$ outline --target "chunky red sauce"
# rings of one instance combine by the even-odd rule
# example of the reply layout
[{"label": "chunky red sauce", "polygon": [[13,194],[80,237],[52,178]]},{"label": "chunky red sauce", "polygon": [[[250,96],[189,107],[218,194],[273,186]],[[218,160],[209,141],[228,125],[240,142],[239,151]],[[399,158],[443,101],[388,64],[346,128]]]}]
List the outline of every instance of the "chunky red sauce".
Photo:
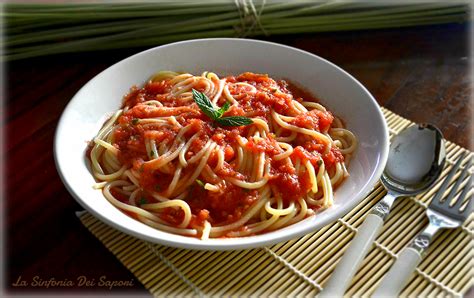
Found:
[{"label": "chunky red sauce", "polygon": [[[230,127],[219,127],[201,112],[194,101],[181,101],[168,98],[167,93],[172,89],[169,81],[149,82],[142,88],[133,88],[124,100],[124,105],[130,108],[118,119],[119,127],[115,132],[115,146],[120,150],[119,157],[121,162],[132,166],[142,174],[140,183],[145,190],[151,190],[160,193],[166,190],[173,176],[149,169],[144,163],[148,158],[144,143],[145,138],[154,139],[157,145],[163,142],[172,142],[179,131],[178,127],[149,126],[145,128],[136,119],[174,115],[182,126],[193,126],[184,136],[188,139],[197,132],[201,132],[201,136],[192,143],[186,157],[188,160],[203,147],[210,138],[224,149],[225,162],[223,168],[215,173],[222,178],[233,177],[243,180],[250,178],[236,171],[236,154],[237,137],[248,133],[250,126]],[[332,125],[333,117],[330,112],[312,111],[298,115],[290,106],[293,96],[298,101],[318,101],[313,96],[304,90],[284,81],[276,81],[265,75],[245,73],[238,76],[228,76],[225,81],[233,83],[244,82],[256,87],[257,91],[252,93],[247,85],[231,84],[229,90],[239,104],[230,108],[223,116],[237,116],[258,117],[268,122],[271,117],[271,110],[289,116],[296,116],[291,124],[300,127],[324,132]],[[184,200],[190,205],[193,215],[191,226],[202,226],[203,221],[207,220],[213,225],[230,223],[239,219],[245,211],[257,201],[258,193],[254,190],[245,190],[227,183],[227,188],[221,192],[211,192],[206,190],[198,183],[194,183],[190,188],[188,197]],[[271,167],[269,183],[280,192],[286,203],[296,200],[307,193],[311,187],[308,175],[296,176],[295,168],[271,158],[280,152],[275,147],[275,136],[271,133],[266,139],[249,137],[246,149],[253,152],[265,152],[270,159]],[[323,161],[327,169],[331,169],[337,161],[343,161],[343,157],[339,150],[333,146],[329,153],[324,153],[324,145],[308,137],[298,136],[292,143],[294,150],[291,156],[292,160],[300,159],[304,162],[309,161],[314,165],[316,172]],[[184,216],[182,211],[169,208],[160,214],[162,218],[172,224],[178,225]],[[159,100],[165,108],[158,108],[151,105],[139,104],[149,100]],[[217,154],[211,154],[208,164],[212,169],[217,165]],[[183,168],[182,177],[194,171],[196,165]],[[145,202],[154,201],[151,197],[144,195]],[[221,106],[225,103],[222,96],[217,105]],[[204,86],[194,86],[199,91],[204,91]],[[165,107],[180,107],[176,112]],[[283,135],[289,136],[292,132],[283,130]],[[202,174],[198,179],[207,182]]]}]

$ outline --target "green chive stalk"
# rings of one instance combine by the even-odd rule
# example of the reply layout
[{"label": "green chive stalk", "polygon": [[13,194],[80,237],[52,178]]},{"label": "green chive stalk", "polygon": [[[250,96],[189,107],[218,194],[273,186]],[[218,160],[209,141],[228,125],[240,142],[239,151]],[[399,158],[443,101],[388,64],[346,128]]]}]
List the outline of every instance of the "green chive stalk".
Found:
[{"label": "green chive stalk", "polygon": [[211,1],[201,3],[193,2],[163,1],[157,2],[135,3],[109,3],[39,4],[15,3],[5,4],[1,14],[4,20],[4,55],[1,60],[16,60],[56,54],[155,46],[174,41],[198,38],[223,37],[255,37],[267,35],[295,34],[319,32],[379,29],[463,22],[471,20],[468,4],[431,3],[381,5],[374,2],[350,2],[330,1],[326,2],[300,1],[290,2],[254,1],[252,7],[247,0],[247,6],[238,8],[234,1],[225,2]]}]

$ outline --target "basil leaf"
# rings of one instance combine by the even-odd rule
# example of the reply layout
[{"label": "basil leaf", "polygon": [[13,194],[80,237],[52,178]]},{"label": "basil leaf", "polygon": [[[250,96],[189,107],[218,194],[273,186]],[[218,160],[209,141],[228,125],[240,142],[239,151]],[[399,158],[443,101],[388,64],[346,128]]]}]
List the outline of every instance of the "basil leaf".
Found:
[{"label": "basil leaf", "polygon": [[208,97],[203,93],[195,90],[196,89],[192,89],[193,98],[196,103],[203,113],[213,120],[215,120],[220,117],[219,113],[214,107],[212,103]]},{"label": "basil leaf", "polygon": [[252,124],[254,122],[249,118],[241,116],[231,116],[229,117],[225,117],[217,119],[216,120],[220,125],[225,126],[243,126]]},{"label": "basil leaf", "polygon": [[229,102],[225,102],[223,106],[217,110],[219,116],[217,117],[220,118],[221,118],[224,113],[230,108],[230,104]]},{"label": "basil leaf", "polygon": [[216,109],[210,100],[205,94],[194,89],[192,89],[193,98],[196,103],[203,113],[213,120],[223,126],[239,126],[252,124],[254,122],[249,118],[241,116],[233,116],[221,118],[222,116],[231,106],[229,102],[224,103],[224,105],[218,109]]}]

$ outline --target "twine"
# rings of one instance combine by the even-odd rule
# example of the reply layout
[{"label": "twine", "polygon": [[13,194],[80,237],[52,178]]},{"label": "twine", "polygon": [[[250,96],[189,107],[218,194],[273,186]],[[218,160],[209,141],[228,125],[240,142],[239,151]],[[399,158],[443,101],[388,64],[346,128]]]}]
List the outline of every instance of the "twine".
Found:
[{"label": "twine", "polygon": [[246,37],[250,35],[254,35],[257,31],[261,31],[264,35],[268,36],[269,35],[263,26],[260,19],[264,9],[267,0],[262,0],[258,12],[253,1],[254,0],[234,0],[236,6],[239,13],[240,22],[240,26],[235,26],[234,28],[236,33],[238,37]]},{"label": "twine", "polygon": [[460,297],[458,298],[462,297],[462,295],[453,290],[446,286],[436,279],[432,277],[426,273],[422,271],[418,268],[416,268],[415,271],[421,276],[427,280],[431,283],[435,284],[437,287],[441,289],[447,293],[452,295],[457,298]]},{"label": "twine", "polygon": [[[397,259],[397,255],[391,250],[387,247],[378,241],[376,239],[374,242],[374,245],[392,258],[395,259]],[[357,233],[358,231],[359,230],[342,218],[340,218],[336,221],[339,223],[343,226],[347,228],[353,232],[353,233]]]},{"label": "twine", "polygon": [[296,275],[302,280],[310,285],[314,288],[320,291],[322,290],[322,286],[318,284],[318,283],[307,276],[299,270],[296,268],[286,260],[277,254],[267,247],[263,247],[263,250],[273,257],[273,258]]},{"label": "twine", "polygon": [[195,294],[199,297],[206,297],[195,284],[191,281],[167,258],[159,251],[156,248],[155,244],[146,241],[142,241],[145,243],[155,256],[157,256],[169,269],[189,287],[190,287]]}]

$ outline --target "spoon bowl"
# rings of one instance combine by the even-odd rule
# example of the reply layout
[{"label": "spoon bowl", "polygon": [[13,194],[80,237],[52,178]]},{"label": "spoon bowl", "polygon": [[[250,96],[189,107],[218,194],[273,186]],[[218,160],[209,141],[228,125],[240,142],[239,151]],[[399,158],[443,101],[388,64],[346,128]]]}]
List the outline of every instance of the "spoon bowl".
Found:
[{"label": "spoon bowl", "polygon": [[406,196],[415,195],[425,190],[434,183],[439,176],[444,166],[446,157],[444,141],[442,134],[439,129],[430,124],[422,124],[409,127],[393,138],[389,151],[389,155],[387,163],[381,178],[382,183],[387,190],[391,192]]}]

